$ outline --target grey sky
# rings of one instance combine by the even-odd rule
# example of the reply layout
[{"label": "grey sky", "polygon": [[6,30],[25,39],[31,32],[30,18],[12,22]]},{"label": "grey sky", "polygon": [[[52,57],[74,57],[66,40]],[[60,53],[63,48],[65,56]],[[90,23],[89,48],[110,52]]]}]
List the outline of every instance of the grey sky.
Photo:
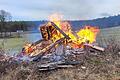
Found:
[{"label": "grey sky", "polygon": [[120,10],[120,0],[0,0],[0,9],[3,9],[11,13],[13,17],[13,20],[40,20],[47,19],[49,15],[51,15],[53,13],[60,13],[64,15],[64,19],[78,20],[93,19],[106,16],[115,15],[119,14]]}]

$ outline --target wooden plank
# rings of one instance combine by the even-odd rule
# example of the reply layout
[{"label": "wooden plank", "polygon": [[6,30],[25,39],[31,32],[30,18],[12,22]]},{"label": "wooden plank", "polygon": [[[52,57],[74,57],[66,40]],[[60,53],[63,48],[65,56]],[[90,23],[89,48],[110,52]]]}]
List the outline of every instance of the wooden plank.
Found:
[{"label": "wooden plank", "polygon": [[67,39],[72,39],[62,31],[54,22],[51,22],[52,26],[54,26],[63,36]]},{"label": "wooden plank", "polygon": [[84,46],[86,46],[90,47],[99,51],[105,51],[105,49],[101,47],[95,45],[89,44],[84,44]]},{"label": "wooden plank", "polygon": [[59,62],[54,62],[43,64],[41,64],[37,66],[40,71],[45,71],[57,69],[66,68],[70,68],[75,67],[73,66],[81,63],[78,61],[57,61]]}]

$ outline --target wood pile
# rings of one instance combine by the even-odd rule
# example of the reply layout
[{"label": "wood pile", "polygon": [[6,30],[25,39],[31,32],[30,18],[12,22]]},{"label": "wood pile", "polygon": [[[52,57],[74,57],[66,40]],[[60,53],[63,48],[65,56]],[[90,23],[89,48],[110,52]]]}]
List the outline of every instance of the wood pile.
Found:
[{"label": "wood pile", "polygon": [[[77,57],[81,54],[87,53],[86,52],[91,50],[91,49],[95,51],[102,51],[103,53],[104,49],[105,48],[99,47],[99,46],[87,43],[83,44],[83,47],[76,49],[77,48],[72,48],[69,44],[69,43],[66,44],[64,43],[71,39],[68,35],[61,30],[57,25],[52,22],[51,21],[51,25],[45,24],[40,27],[40,29],[43,39],[38,41],[34,43],[29,46],[30,50],[32,47],[32,50],[27,54],[33,61],[37,61],[45,64],[41,64],[38,66],[40,69],[41,70],[50,70],[58,68],[62,68],[73,67],[73,64],[78,65],[76,64],[80,64],[79,57]],[[51,39],[54,33],[56,33],[58,30],[64,37],[57,40],[58,41],[52,42]]]}]

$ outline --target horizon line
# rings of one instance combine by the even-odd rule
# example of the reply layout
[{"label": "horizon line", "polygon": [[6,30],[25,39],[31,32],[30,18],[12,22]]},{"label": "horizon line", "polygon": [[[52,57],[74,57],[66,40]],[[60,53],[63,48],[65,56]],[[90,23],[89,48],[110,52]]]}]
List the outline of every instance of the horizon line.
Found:
[{"label": "horizon line", "polygon": [[[86,21],[99,19],[112,17],[119,16],[120,14],[116,14],[118,15],[104,16],[106,17],[100,17],[92,19],[82,19],[84,20],[80,19],[70,19],[68,20],[69,19],[64,19],[60,21]],[[46,19],[42,19],[40,20],[11,20],[14,21],[51,21]]]}]

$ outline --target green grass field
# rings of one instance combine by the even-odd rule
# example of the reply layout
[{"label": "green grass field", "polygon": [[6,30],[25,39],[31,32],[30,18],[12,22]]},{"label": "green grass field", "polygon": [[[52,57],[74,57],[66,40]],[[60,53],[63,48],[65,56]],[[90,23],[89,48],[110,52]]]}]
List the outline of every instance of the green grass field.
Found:
[{"label": "green grass field", "polygon": [[112,37],[117,37],[120,41],[120,26],[118,27],[111,28],[101,29],[100,34],[100,36],[105,38]]},{"label": "green grass field", "polygon": [[21,51],[23,44],[24,46],[25,40],[24,38],[9,38],[7,39],[0,39],[0,47],[4,49],[6,52],[6,53],[10,53],[14,54],[15,53],[19,53]]},{"label": "green grass field", "polygon": [[106,46],[110,43],[108,41],[114,40],[118,42],[119,40],[120,42],[120,26],[116,27],[110,28],[101,29],[99,35],[98,33],[96,42],[99,43],[100,46]]}]

